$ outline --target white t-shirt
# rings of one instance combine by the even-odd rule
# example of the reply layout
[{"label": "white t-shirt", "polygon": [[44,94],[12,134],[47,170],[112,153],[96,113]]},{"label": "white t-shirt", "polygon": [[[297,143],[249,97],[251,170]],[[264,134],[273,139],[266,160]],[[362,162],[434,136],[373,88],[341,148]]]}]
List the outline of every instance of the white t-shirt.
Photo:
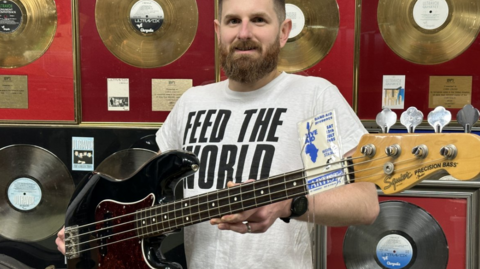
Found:
[{"label": "white t-shirt", "polygon": [[[188,90],[179,100],[163,125],[157,133],[157,143],[161,151],[173,149],[183,149],[194,152],[200,160],[201,164],[200,170],[193,176],[184,180],[184,193],[187,197],[225,188],[227,181],[243,182],[249,179],[257,179],[269,177],[303,168],[300,155],[301,149],[298,136],[297,123],[326,111],[335,110],[338,131],[342,142],[342,155],[356,146],[360,138],[366,131],[354,112],[335,86],[325,79],[283,73],[265,86],[253,92],[234,92],[228,88],[228,81],[197,87]],[[264,234],[240,234],[229,231],[221,231],[207,222],[198,224],[185,228],[185,245],[188,269],[263,268],[312,268],[311,243],[309,227],[307,223],[293,220],[288,224],[278,219]]]}]

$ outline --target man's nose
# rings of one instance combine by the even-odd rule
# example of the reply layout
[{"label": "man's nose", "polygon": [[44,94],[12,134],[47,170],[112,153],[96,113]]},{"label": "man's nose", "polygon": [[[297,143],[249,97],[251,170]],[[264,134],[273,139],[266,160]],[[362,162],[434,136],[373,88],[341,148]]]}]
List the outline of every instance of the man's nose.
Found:
[{"label": "man's nose", "polygon": [[241,39],[250,39],[252,34],[251,31],[251,25],[248,20],[243,20],[240,26],[239,32],[238,34],[238,38]]}]

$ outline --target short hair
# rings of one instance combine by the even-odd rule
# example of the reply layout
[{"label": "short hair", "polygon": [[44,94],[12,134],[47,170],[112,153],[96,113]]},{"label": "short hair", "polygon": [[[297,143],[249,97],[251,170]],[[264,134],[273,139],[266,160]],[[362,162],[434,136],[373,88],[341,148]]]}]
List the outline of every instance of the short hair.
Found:
[{"label": "short hair", "polygon": [[[280,23],[281,23],[286,19],[285,0],[272,0],[274,3],[274,9],[277,15],[277,17]],[[218,6],[219,20],[221,20],[222,6],[223,0],[218,0]]]}]

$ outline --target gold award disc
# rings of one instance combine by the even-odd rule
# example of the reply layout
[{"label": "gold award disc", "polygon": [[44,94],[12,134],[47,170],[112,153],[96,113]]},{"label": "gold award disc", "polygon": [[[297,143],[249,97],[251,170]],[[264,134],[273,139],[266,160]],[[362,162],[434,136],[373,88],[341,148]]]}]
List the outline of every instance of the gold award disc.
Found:
[{"label": "gold award disc", "polygon": [[417,64],[432,65],[446,62],[460,55],[471,45],[478,35],[480,27],[480,6],[478,2],[466,0],[380,0],[378,4],[377,15],[378,25],[383,38],[392,51],[404,59]]},{"label": "gold award disc", "polygon": [[286,6],[287,18],[292,19],[292,29],[287,42],[285,46],[281,49],[278,68],[280,70],[292,73],[301,71],[311,67],[319,62],[328,54],[334,43],[338,34],[339,26],[339,12],[337,2],[333,0],[317,1],[319,0],[287,0]]},{"label": "gold award disc", "polygon": [[0,189],[2,193],[0,197],[0,235],[11,240],[27,242],[39,241],[55,234],[63,225],[65,218],[65,214],[69,201],[74,190],[74,182],[67,168],[61,160],[52,153],[38,146],[18,144],[20,145],[11,145],[0,149],[0,170],[2,174],[0,181]]},{"label": "gold award disc", "polygon": [[55,0],[0,0],[0,46],[1,50],[0,57],[0,68],[14,68],[24,66],[40,58],[47,50],[53,41],[57,26],[57,16]]},{"label": "gold award disc", "polygon": [[130,65],[141,68],[153,68],[165,66],[173,62],[182,56],[193,42],[198,26],[198,9],[195,0],[115,0],[97,0],[95,10],[96,27],[103,42],[109,51],[120,60]]}]

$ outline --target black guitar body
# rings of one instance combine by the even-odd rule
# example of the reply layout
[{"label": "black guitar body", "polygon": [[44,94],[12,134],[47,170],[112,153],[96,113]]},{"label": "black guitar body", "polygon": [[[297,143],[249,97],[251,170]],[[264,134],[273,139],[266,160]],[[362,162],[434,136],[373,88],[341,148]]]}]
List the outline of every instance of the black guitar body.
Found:
[{"label": "black guitar body", "polygon": [[135,220],[136,212],[154,205],[165,203],[175,200],[174,189],[177,182],[181,179],[194,173],[199,165],[198,159],[191,153],[180,151],[170,151],[159,155],[149,152],[136,152],[129,150],[100,165],[95,172],[83,179],[76,189],[66,213],[66,254],[68,268],[82,269],[99,268],[164,268],[179,269],[183,268],[177,263],[167,261],[159,249],[163,239],[175,230],[152,236],[139,235]]}]

